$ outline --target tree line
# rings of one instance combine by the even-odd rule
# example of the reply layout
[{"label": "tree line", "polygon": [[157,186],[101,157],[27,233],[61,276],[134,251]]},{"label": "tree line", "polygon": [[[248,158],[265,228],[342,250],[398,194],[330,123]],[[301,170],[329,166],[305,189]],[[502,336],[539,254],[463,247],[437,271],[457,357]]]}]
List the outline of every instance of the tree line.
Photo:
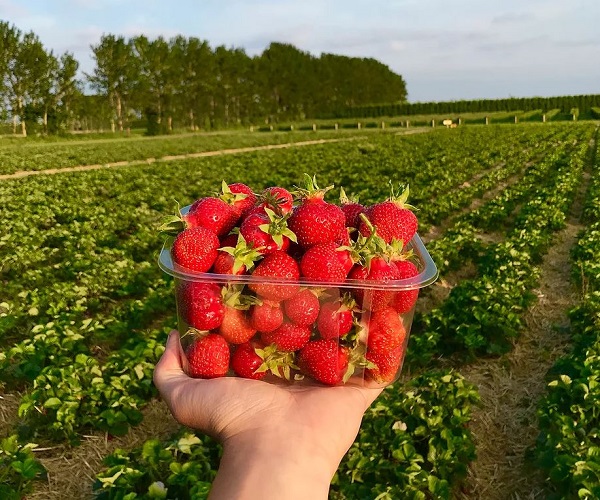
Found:
[{"label": "tree line", "polygon": [[213,47],[206,41],[195,37],[149,38],[143,35],[127,38],[110,34],[103,35],[97,44],[90,47],[95,65],[90,73],[79,78],[79,64],[71,53],[57,55],[46,49],[35,32],[24,33],[4,20],[0,22],[0,90],[0,117],[26,136],[28,127],[48,133],[87,128],[109,127],[114,131],[122,131],[133,125],[145,125],[150,133],[170,132],[173,128],[210,129],[253,123],[275,123],[335,114],[345,107],[377,103],[405,101],[408,96],[404,79],[376,59],[348,57],[334,54],[321,54],[319,58],[286,43],[271,43],[260,55],[250,56],[241,48]]},{"label": "tree line", "polygon": [[558,110],[564,114],[573,114],[575,109],[580,117],[588,116],[592,118],[597,118],[597,110],[600,106],[600,94],[593,95],[581,95],[546,97],[515,97],[500,99],[463,100],[439,102],[396,103],[373,105],[348,106],[335,114],[335,118],[356,118],[394,116],[429,115],[491,112],[502,112],[521,111],[525,112],[539,110],[546,112],[552,110]]}]

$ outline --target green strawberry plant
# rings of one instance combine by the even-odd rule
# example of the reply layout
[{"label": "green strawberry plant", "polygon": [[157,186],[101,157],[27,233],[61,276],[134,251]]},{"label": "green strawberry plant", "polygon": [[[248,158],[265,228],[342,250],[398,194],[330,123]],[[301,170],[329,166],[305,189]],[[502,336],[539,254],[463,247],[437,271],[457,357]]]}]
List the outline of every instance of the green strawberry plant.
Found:
[{"label": "green strawberry plant", "polygon": [[17,435],[12,435],[0,440],[0,498],[7,500],[19,500],[29,493],[33,490],[33,481],[38,480],[45,479],[46,475],[46,470],[42,464],[35,457],[33,451],[37,446],[33,443],[21,444],[18,440]]}]

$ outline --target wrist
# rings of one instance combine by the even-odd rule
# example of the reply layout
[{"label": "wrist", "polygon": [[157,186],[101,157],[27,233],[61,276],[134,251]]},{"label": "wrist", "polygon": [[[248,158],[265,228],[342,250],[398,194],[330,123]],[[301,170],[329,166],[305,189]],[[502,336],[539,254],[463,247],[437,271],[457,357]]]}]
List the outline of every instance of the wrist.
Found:
[{"label": "wrist", "polygon": [[326,446],[307,436],[299,436],[291,434],[279,435],[274,433],[260,434],[249,431],[229,438],[223,444],[223,455],[217,476],[214,480],[210,498],[216,500],[223,498],[248,499],[260,498],[265,500],[285,498],[290,500],[311,498],[318,499],[327,499],[331,480],[343,455],[337,457]]}]

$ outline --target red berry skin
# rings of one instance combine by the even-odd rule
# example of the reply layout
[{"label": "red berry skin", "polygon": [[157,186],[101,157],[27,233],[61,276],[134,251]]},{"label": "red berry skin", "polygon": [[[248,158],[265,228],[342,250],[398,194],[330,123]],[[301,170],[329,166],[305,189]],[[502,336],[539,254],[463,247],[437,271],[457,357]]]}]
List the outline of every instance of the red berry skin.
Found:
[{"label": "red berry skin", "polygon": [[259,251],[263,254],[267,254],[272,253],[278,250],[287,251],[290,245],[290,239],[286,236],[282,236],[282,242],[279,246],[270,234],[262,230],[259,226],[270,223],[269,217],[261,207],[255,207],[243,221],[240,227],[240,232],[248,244],[250,244],[256,248],[263,248]]},{"label": "red berry skin", "polygon": [[304,202],[293,210],[292,214],[288,220],[288,226],[296,236],[300,245],[305,248],[321,243],[333,242],[338,238],[345,226],[345,217],[341,208],[336,205],[326,202],[319,198],[307,198]]},{"label": "red berry skin", "polygon": [[290,256],[282,251],[276,251],[266,256],[257,266],[252,274],[253,277],[259,277],[267,279],[282,280],[283,284],[275,283],[270,283],[252,282],[247,286],[263,299],[278,301],[282,301],[294,295],[299,289],[298,281],[300,276],[300,271],[297,262]]},{"label": "red berry skin", "polygon": [[223,236],[229,233],[236,224],[239,218],[239,214],[227,203],[219,198],[211,197],[207,197],[199,200],[192,205],[188,213],[184,217],[189,227],[204,227],[211,230],[219,236]]},{"label": "red berry skin", "polygon": [[348,367],[348,353],[345,347],[338,345],[338,341],[321,339],[322,340],[311,341],[299,351],[297,358],[297,364],[301,372],[326,385],[337,385],[341,383]]},{"label": "red berry skin", "polygon": [[[419,288],[396,292],[392,302],[393,307],[399,313],[405,313],[411,310],[415,306],[419,293]],[[406,260],[393,261],[399,271],[400,279],[406,279],[418,276],[419,272],[416,266],[413,262]]]},{"label": "red berry skin", "polygon": [[250,379],[259,380],[265,377],[266,372],[255,372],[261,367],[263,360],[255,351],[254,345],[248,342],[237,346],[231,358],[231,367],[237,376]]},{"label": "red berry skin", "polygon": [[[373,226],[375,226],[377,234],[387,243],[391,243],[392,239],[402,240],[406,244],[413,238],[418,228],[418,221],[416,216],[411,210],[398,207],[393,201],[387,201],[373,205],[366,209],[365,214]],[[361,221],[359,225],[359,232],[365,236],[369,236],[371,232],[365,222]]]},{"label": "red berry skin", "polygon": [[229,344],[242,344],[251,340],[257,331],[250,322],[246,314],[246,311],[227,306],[225,306],[225,315],[218,331]]},{"label": "red berry skin", "polygon": [[202,272],[207,272],[212,266],[217,257],[219,245],[219,240],[216,234],[212,231],[203,227],[187,228],[178,234],[173,243],[171,253],[174,263],[193,271]]},{"label": "red berry skin", "polygon": [[199,330],[212,330],[218,328],[222,323],[225,313],[225,307],[222,300],[221,293],[221,289],[216,283],[207,283],[187,281],[180,283],[177,289],[178,296],[177,301],[180,315],[188,325]]},{"label": "red berry skin", "polygon": [[407,334],[401,319],[395,309],[388,307],[372,314],[367,324],[368,337],[367,342],[368,351],[380,352],[388,352],[393,350],[404,344]]},{"label": "red berry skin", "polygon": [[352,329],[353,323],[353,312],[347,308],[343,307],[340,301],[326,302],[322,304],[317,322],[317,328],[322,339],[336,339],[345,335]]},{"label": "red berry skin", "polygon": [[270,201],[263,202],[258,206],[269,208],[278,214],[285,215],[292,211],[293,205],[293,195],[286,189],[281,187],[275,186],[266,188],[263,192],[263,197]]},{"label": "red berry skin", "polygon": [[283,323],[284,315],[280,305],[280,303],[267,300],[264,300],[262,304],[253,306],[250,312],[250,320],[254,328],[259,332],[271,332],[277,329]]},{"label": "red berry skin", "polygon": [[367,368],[365,371],[366,376],[371,379],[380,384],[388,384],[394,381],[399,372],[402,361],[404,357],[405,347],[401,345],[392,351],[368,351],[365,356],[367,360],[375,364],[376,368]]},{"label": "red berry skin", "polygon": [[[393,263],[389,263],[383,258],[377,257],[372,259],[371,263],[369,268],[357,265],[351,270],[348,276],[349,279],[372,281],[383,283],[400,279],[400,273],[397,268]],[[357,287],[354,292],[356,301],[362,306],[373,312],[383,309],[390,303],[394,296],[393,291],[383,290],[374,290],[361,287]]]},{"label": "red berry skin", "polygon": [[346,203],[341,206],[343,212],[345,217],[345,226],[348,228],[353,228],[358,229],[360,222],[360,214],[365,212],[366,207],[361,204],[352,202],[350,203]]},{"label": "red berry skin", "polygon": [[309,342],[311,335],[311,329],[308,327],[296,325],[289,323],[284,323],[273,332],[265,332],[261,334],[261,339],[263,343],[267,345],[271,344],[275,344],[280,351],[290,352],[299,350]]},{"label": "red berry skin", "polygon": [[253,192],[250,187],[242,183],[234,183],[227,185],[233,194],[243,194],[247,195],[246,198],[237,201],[233,203],[232,208],[239,215],[237,216],[241,218],[252,209],[255,204],[257,200],[256,196]]},{"label": "red berry skin", "polygon": [[[349,252],[345,250],[337,250],[336,244],[332,242],[315,244],[307,249],[300,260],[300,269],[302,276],[310,280],[329,282],[327,283],[344,282],[352,265],[352,261]],[[347,267],[346,261],[350,262],[350,268]]]},{"label": "red berry skin", "polygon": [[319,300],[315,294],[309,289],[305,289],[300,291],[295,295],[285,301],[284,306],[285,312],[289,320],[296,325],[305,326],[310,326],[316,321],[319,314],[320,306]]},{"label": "red berry skin", "polygon": [[188,376],[195,378],[202,378],[206,379],[222,377],[226,374],[229,368],[230,354],[229,346],[223,337],[217,334],[211,333],[194,341],[185,352],[188,362]]}]

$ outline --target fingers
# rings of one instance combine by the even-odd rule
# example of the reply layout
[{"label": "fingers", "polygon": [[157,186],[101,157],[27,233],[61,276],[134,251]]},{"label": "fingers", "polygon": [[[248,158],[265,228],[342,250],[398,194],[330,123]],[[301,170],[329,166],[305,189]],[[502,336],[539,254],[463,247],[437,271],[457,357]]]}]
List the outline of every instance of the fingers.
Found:
[{"label": "fingers", "polygon": [[156,363],[154,374],[154,382],[158,389],[161,390],[161,388],[167,380],[176,377],[187,377],[183,371],[181,347],[178,332],[174,330],[169,334],[164,352],[157,364]]}]

